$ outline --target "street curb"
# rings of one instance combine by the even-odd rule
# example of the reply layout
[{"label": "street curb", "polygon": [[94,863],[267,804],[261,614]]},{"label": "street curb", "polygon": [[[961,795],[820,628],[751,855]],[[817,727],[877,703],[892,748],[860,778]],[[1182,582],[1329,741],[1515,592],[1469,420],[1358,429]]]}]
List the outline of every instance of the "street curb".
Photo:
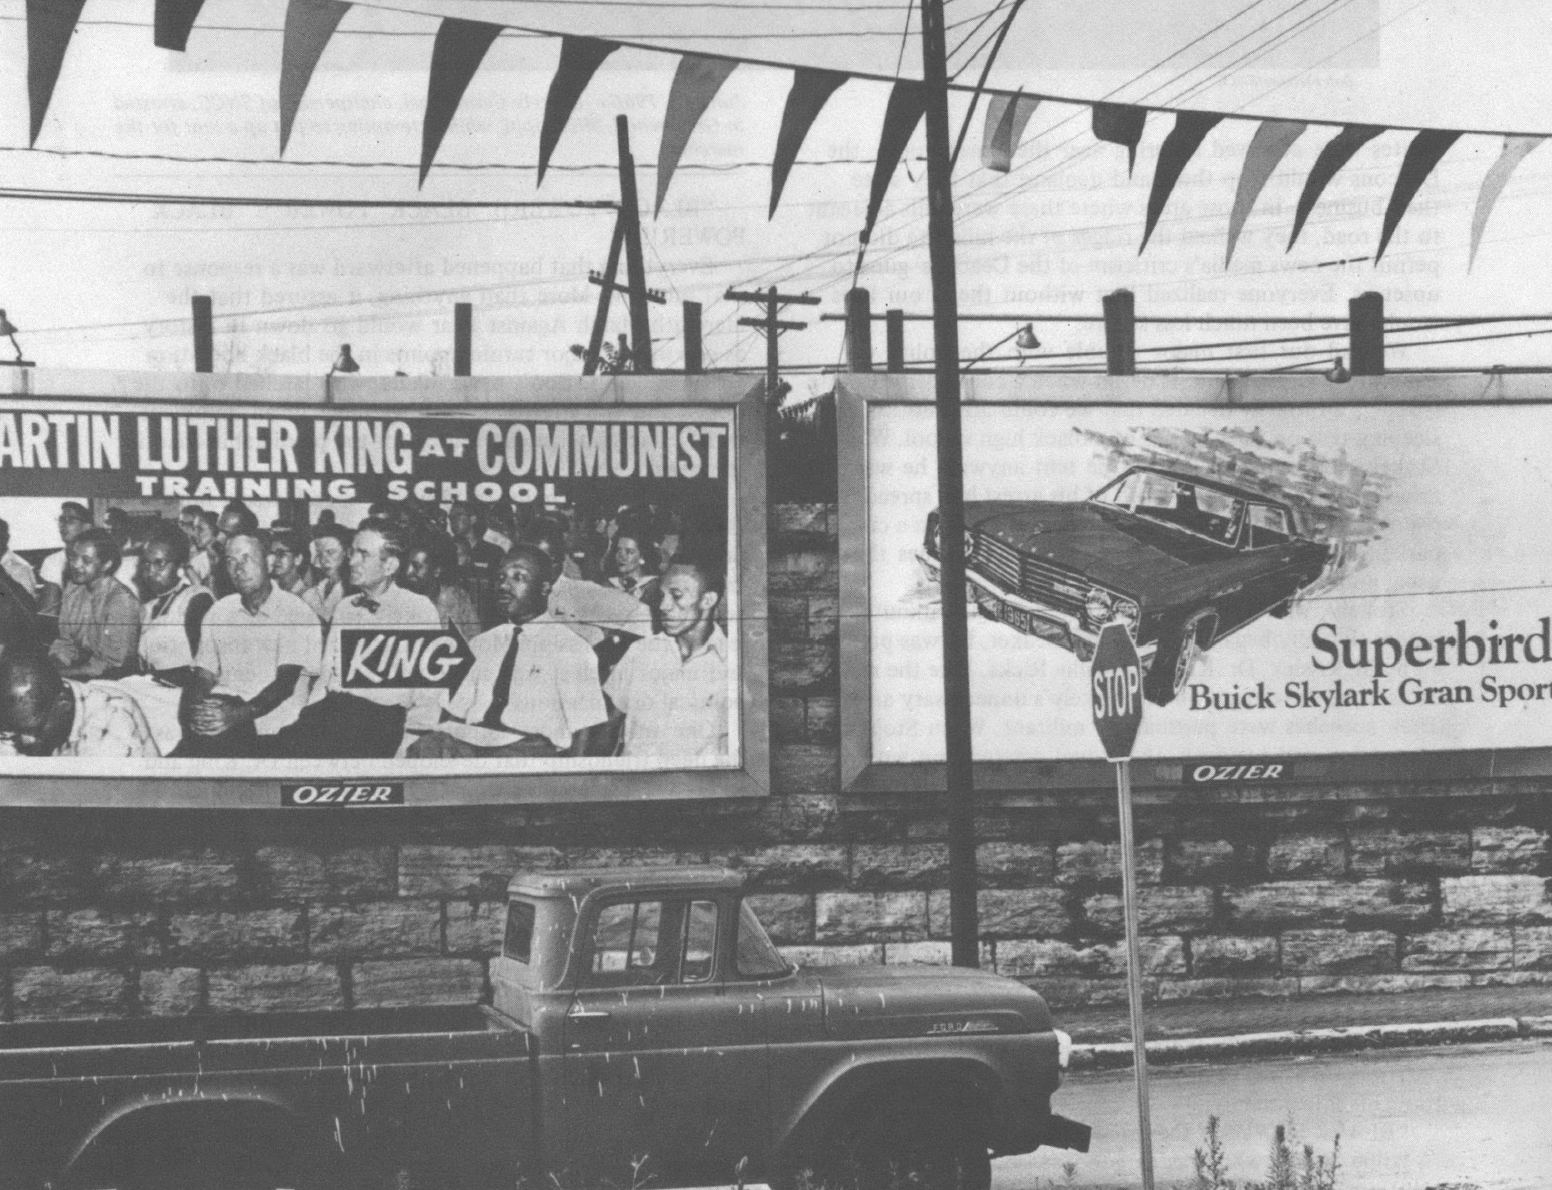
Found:
[{"label": "street curb", "polygon": [[[1552,1037],[1552,1016],[1518,1018],[1508,1017],[1477,1020],[1368,1026],[1259,1033],[1230,1036],[1157,1040],[1146,1043],[1149,1065],[1165,1065],[1221,1059],[1320,1054],[1372,1049],[1506,1041],[1530,1037]],[[1133,1064],[1133,1048],[1130,1043],[1074,1044],[1068,1069],[1075,1071],[1126,1068]]]}]

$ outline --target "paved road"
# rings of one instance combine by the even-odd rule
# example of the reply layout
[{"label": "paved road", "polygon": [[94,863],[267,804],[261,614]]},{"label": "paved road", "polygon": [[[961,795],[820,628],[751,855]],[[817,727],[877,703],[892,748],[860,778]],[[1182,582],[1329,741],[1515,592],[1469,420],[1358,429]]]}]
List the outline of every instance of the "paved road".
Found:
[{"label": "paved road", "polygon": [[[1219,1115],[1232,1178],[1261,1180],[1266,1177],[1266,1156],[1276,1124],[1291,1122],[1296,1136],[1328,1154],[1334,1134],[1341,1133],[1341,1168],[1336,1190],[1466,1190],[1539,1190],[1552,1185],[1552,1041],[1537,1041],[1154,1069],[1151,1078],[1156,1187],[1194,1186],[1192,1152],[1201,1142],[1208,1115]],[[1073,1075],[1054,1101],[1057,1111],[1095,1127],[1094,1150],[1087,1155],[1047,1151],[994,1161],[994,1190],[1062,1190],[1066,1187],[1123,1187],[1139,1185],[1135,1092],[1129,1071]],[[1062,1165],[1069,1160],[1076,1166],[1070,1179]]]}]

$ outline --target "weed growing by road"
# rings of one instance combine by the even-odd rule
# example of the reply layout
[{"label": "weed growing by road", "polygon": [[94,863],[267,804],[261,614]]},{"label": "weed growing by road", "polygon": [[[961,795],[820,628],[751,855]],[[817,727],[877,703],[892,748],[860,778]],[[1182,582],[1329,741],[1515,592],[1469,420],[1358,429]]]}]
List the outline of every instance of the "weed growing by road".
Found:
[{"label": "weed growing by road", "polygon": [[1313,1145],[1305,1143],[1295,1152],[1289,1129],[1280,1124],[1275,1129],[1268,1156],[1266,1180],[1239,1182],[1229,1177],[1226,1153],[1221,1139],[1219,1116],[1209,1116],[1206,1128],[1205,1145],[1194,1150],[1195,1190],[1336,1190],[1341,1136],[1334,1136],[1329,1157],[1317,1154]]}]

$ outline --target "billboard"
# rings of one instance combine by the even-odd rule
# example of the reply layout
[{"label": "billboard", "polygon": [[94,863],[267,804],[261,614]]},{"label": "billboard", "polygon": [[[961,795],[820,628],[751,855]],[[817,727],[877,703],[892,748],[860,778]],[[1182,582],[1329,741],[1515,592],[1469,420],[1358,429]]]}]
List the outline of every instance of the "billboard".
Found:
[{"label": "billboard", "polygon": [[738,378],[654,377],[542,380],[73,376],[41,372],[0,413],[0,517],[8,531],[0,569],[0,798],[13,804],[352,806],[746,795],[766,792],[763,413]]},{"label": "billboard", "polygon": [[[965,540],[946,542],[937,528],[936,467],[921,445],[935,436],[929,377],[847,377],[841,389],[841,458],[866,458],[866,483],[843,492],[843,712],[848,718],[845,780],[859,788],[940,784],[943,752],[940,599],[962,600],[968,615],[974,753],[984,786],[1014,788],[1108,782],[1090,722],[1089,662],[1102,627],[1125,623],[1144,661],[1146,711],[1135,751],[1142,781],[1189,784],[1545,770],[1552,733],[1552,489],[1537,443],[1552,441],[1552,409],[1532,391],[1507,394],[1504,379],[1386,376],[1333,385],[1320,377],[969,377],[963,411]],[[966,590],[941,592],[937,561],[951,547],[966,558]]]}]

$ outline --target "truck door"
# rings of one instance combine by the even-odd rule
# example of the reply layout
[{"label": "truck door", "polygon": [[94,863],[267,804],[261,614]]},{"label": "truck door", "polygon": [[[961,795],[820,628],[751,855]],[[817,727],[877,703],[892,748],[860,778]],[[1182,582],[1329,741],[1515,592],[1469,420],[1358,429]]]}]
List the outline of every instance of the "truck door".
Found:
[{"label": "truck door", "polygon": [[719,977],[733,929],[727,901],[687,892],[607,900],[594,921],[581,979],[565,1020],[563,1066],[565,1147],[579,1177],[622,1185],[674,1185],[699,1176],[730,1182],[740,1159],[762,1160],[767,1112],[767,1053],[755,989]]}]

